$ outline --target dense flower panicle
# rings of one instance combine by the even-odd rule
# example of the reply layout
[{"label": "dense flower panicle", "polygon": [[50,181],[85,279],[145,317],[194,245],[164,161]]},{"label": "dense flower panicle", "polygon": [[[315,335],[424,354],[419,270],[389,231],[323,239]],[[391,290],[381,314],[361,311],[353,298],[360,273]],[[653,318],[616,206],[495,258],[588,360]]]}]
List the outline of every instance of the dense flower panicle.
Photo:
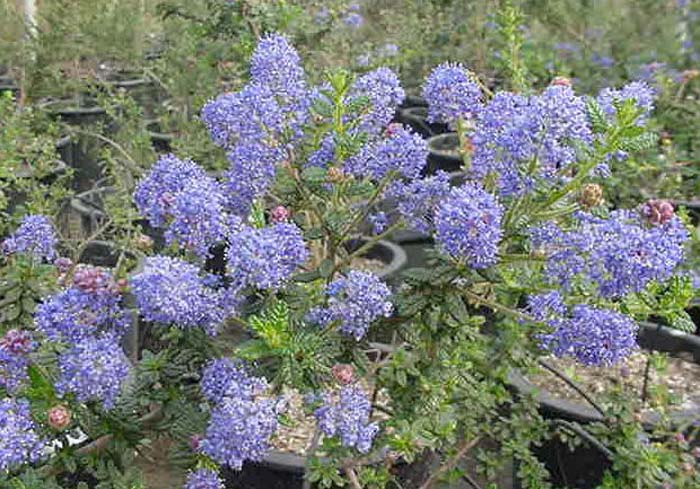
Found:
[{"label": "dense flower panicle", "polygon": [[263,195],[272,183],[274,179],[277,165],[284,160],[284,153],[280,147],[272,147],[256,142],[244,144],[239,144],[228,153],[229,169],[225,172],[223,184],[225,188],[225,206],[228,211],[238,216],[243,217],[247,216],[255,199]]},{"label": "dense flower panicle", "polygon": [[603,297],[610,298],[621,297],[629,293],[642,291],[650,281],[663,281],[671,276],[684,257],[684,245],[689,236],[681,221],[675,216],[662,224],[646,226],[642,212],[620,210],[611,212],[608,219],[599,218],[586,213],[576,213],[577,226],[565,231],[553,223],[548,223],[530,231],[531,246],[545,253],[547,260],[545,272],[550,281],[566,288],[580,283],[593,285]]},{"label": "dense flower panicle", "polygon": [[497,262],[498,246],[503,234],[501,223],[503,212],[503,208],[494,196],[490,194],[477,184],[469,183],[453,189],[449,194],[436,208],[434,217],[436,241],[442,251],[474,268],[485,268]]},{"label": "dense flower panicle", "polygon": [[99,333],[108,333],[115,336],[123,336],[131,324],[131,317],[128,311],[124,308],[121,296],[114,287],[108,286],[95,292],[86,292],[74,286],[52,296],[37,306],[34,316],[35,327],[51,341],[73,343]]},{"label": "dense flower panicle", "polygon": [[328,393],[324,397],[324,404],[313,412],[317,420],[318,428],[328,437],[338,436],[345,447],[354,448],[361,453],[368,453],[375,437],[379,430],[379,426],[375,423],[370,423],[371,404],[366,393],[359,387],[355,385],[348,385],[341,388],[336,402]]},{"label": "dense flower panicle", "polygon": [[550,291],[544,293],[528,296],[528,311],[533,318],[538,321],[544,321],[549,318],[562,316],[566,314],[567,310],[564,300],[559,291]]},{"label": "dense flower panicle", "polygon": [[227,232],[226,225],[226,219],[224,211],[225,199],[221,186],[213,179],[208,177],[202,179],[194,180],[177,195],[169,211],[172,217],[165,234],[166,243],[176,243],[185,248],[192,251],[199,257],[207,257],[210,253],[210,249],[214,244],[223,241]]},{"label": "dense flower panicle", "polygon": [[615,364],[632,353],[637,347],[636,338],[638,326],[631,318],[615,311],[580,304],[572,307],[570,315],[563,315],[558,317],[554,315],[544,319],[545,323],[552,328],[551,332],[540,336],[542,347],[559,357],[570,356],[575,358],[584,365],[607,366]]},{"label": "dense flower panicle", "polygon": [[395,203],[398,212],[414,230],[427,234],[432,233],[434,229],[433,217],[435,208],[451,191],[449,174],[443,171],[438,171],[435,175],[425,178],[406,183],[397,181],[391,183],[385,193],[386,198]]},{"label": "dense flower panicle", "polygon": [[372,225],[372,232],[374,235],[378,235],[384,232],[388,226],[388,217],[385,212],[376,212],[378,213],[371,214],[368,218],[369,223]]},{"label": "dense flower panicle", "polygon": [[273,33],[261,38],[252,56],[250,70],[252,81],[268,87],[278,96],[282,96],[288,99],[294,99],[304,96],[306,89],[305,76],[298,53],[285,37],[279,34]]},{"label": "dense flower panicle", "polygon": [[674,217],[674,212],[675,210],[673,206],[669,201],[661,200],[650,200],[642,206],[642,213],[650,223],[655,225],[664,224],[669,221]]},{"label": "dense flower panicle", "polygon": [[387,285],[375,275],[369,272],[351,270],[347,275],[336,279],[326,287],[326,294],[328,298],[328,305],[310,311],[308,319],[324,327],[336,322],[339,329],[342,333],[352,336],[359,341],[366,333],[372,322],[382,317],[389,317],[394,309],[389,299],[391,292]]},{"label": "dense flower panicle", "polygon": [[167,227],[165,235],[167,244],[176,243],[191,250],[201,257],[206,257],[211,246],[222,240],[226,233],[224,213],[225,200],[221,186],[200,167],[191,161],[178,159],[171,154],[160,158],[146,177],[139,182],[134,197],[139,212],[148,219],[150,224],[155,227]]},{"label": "dense flower panicle", "polygon": [[71,393],[75,395],[78,401],[83,402],[93,401],[100,402],[105,409],[111,409],[115,404],[130,373],[130,364],[117,339],[109,334],[94,338],[87,338],[75,344],[68,350],[59,354],[58,361],[60,377],[55,386],[58,394],[62,396]]},{"label": "dense flower panicle", "polygon": [[363,25],[364,19],[362,15],[356,12],[351,12],[346,15],[343,19],[344,24],[350,27],[354,28],[358,28]]},{"label": "dense flower panicle", "polygon": [[620,89],[608,88],[602,89],[596,99],[598,103],[611,120],[615,118],[616,110],[615,103],[620,103],[629,100],[634,100],[634,103],[641,113],[636,122],[639,125],[643,125],[654,108],[654,90],[645,83],[636,81],[629,83]]},{"label": "dense flower panicle", "polygon": [[188,474],[185,484],[182,489],[225,489],[224,483],[215,470],[200,468]]},{"label": "dense flower panicle", "polygon": [[28,374],[27,369],[29,365],[29,360],[28,355],[34,348],[34,342],[28,332],[13,329],[8,331],[0,341],[0,387],[4,388],[11,394],[16,393],[25,383],[28,378]]},{"label": "dense flower panicle", "polygon": [[392,120],[399,105],[405,98],[405,93],[396,74],[390,68],[380,67],[357,78],[352,85],[349,95],[350,102],[364,96],[369,100],[369,106],[360,117],[359,129],[363,132],[373,134],[382,129]]},{"label": "dense flower panicle", "polygon": [[30,403],[25,399],[5,398],[0,401],[0,471],[5,472],[20,465],[34,462],[41,458],[47,445],[38,433],[37,427],[31,416]]},{"label": "dense flower panicle", "polygon": [[480,111],[482,107],[482,93],[478,84],[465,68],[460,64],[444,63],[433,69],[427,78],[423,87],[423,96],[429,105],[428,117],[431,122],[439,122],[448,123],[453,127],[458,119],[467,120],[474,118]]},{"label": "dense flower panicle", "polygon": [[191,181],[206,178],[206,171],[190,160],[180,160],[171,153],[160,157],[150,170],[149,174],[138,183],[134,195],[134,200],[141,215],[148,219],[150,224],[155,227],[163,227],[166,223],[170,214],[170,210],[176,195],[182,191]]},{"label": "dense flower panicle", "polygon": [[335,159],[335,150],[336,146],[333,134],[327,134],[322,138],[319,148],[312,152],[307,159],[306,166],[320,167],[324,168],[329,166]]},{"label": "dense flower panicle", "polygon": [[269,438],[277,431],[278,404],[276,400],[270,399],[263,399],[255,400],[231,397],[225,397],[212,411],[210,420],[204,436],[199,445],[199,450],[220,464],[225,465],[235,470],[240,470],[245,461],[261,461],[270,448]]},{"label": "dense flower panicle", "polygon": [[17,230],[0,244],[0,251],[7,255],[17,253],[24,253],[29,254],[39,259],[43,259],[52,260],[56,255],[55,247],[57,242],[54,228],[49,218],[42,215],[27,215],[23,217],[20,225]]},{"label": "dense flower panicle", "polygon": [[144,270],[130,279],[130,283],[140,314],[148,321],[166,324],[172,324],[182,328],[201,327],[211,334],[215,333],[218,327],[234,310],[238,302],[236,290],[215,286],[209,277],[200,275],[200,269],[195,265],[176,258],[160,256],[146,258]]},{"label": "dense flower panicle", "polygon": [[262,289],[279,289],[307,259],[309,254],[304,242],[302,232],[295,224],[282,222],[265,228],[258,229],[245,226],[229,235],[227,254],[229,274],[235,285],[241,287],[250,286]]},{"label": "dense flower panicle", "polygon": [[373,143],[366,144],[358,153],[345,161],[343,169],[346,173],[351,174],[359,179],[368,178],[379,181],[386,177],[393,172],[407,179],[412,180],[418,178],[426,163],[428,154],[428,147],[426,141],[411,130],[402,126],[392,130],[388,137]]},{"label": "dense flower panicle", "polygon": [[203,396],[209,401],[216,404],[220,403],[227,397],[252,400],[258,394],[264,391],[269,386],[264,378],[251,376],[241,362],[226,358],[221,358],[210,361],[203,371],[200,386]]},{"label": "dense flower panicle", "polygon": [[107,294],[111,295],[119,292],[110,272],[102,267],[98,267],[86,264],[78,264],[73,275],[73,287],[86,294]]},{"label": "dense flower panicle", "polygon": [[479,115],[472,139],[474,150],[472,157],[471,174],[480,181],[495,175],[501,195],[518,195],[531,190],[538,180],[555,182],[562,177],[561,171],[574,163],[577,157],[575,146],[588,147],[592,142],[593,137],[588,120],[585,102],[567,86],[557,85],[548,87],[539,95],[527,97],[507,92],[498,92]]}]

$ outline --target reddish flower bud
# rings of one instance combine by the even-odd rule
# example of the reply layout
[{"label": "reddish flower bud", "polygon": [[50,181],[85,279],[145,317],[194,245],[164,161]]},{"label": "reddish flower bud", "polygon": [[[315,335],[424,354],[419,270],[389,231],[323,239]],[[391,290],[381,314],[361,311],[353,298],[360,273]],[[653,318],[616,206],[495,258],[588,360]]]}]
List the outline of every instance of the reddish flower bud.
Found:
[{"label": "reddish flower bud", "polygon": [[287,222],[290,217],[290,213],[288,209],[281,205],[276,207],[271,211],[270,216],[272,221],[276,223],[283,222]]},{"label": "reddish flower bud", "polygon": [[66,272],[72,267],[73,263],[71,259],[66,257],[58,257],[54,262],[54,264],[60,273],[64,273]]},{"label": "reddish flower bud", "polygon": [[47,418],[49,426],[54,429],[58,431],[62,431],[70,425],[71,421],[71,412],[66,406],[62,405],[58,405],[49,409],[47,414]]},{"label": "reddish flower bud", "polygon": [[465,138],[461,148],[464,153],[468,153],[469,154],[473,152],[474,150],[474,146],[470,138]]},{"label": "reddish flower bud", "polygon": [[600,185],[596,184],[585,184],[581,190],[579,198],[579,202],[583,207],[590,208],[595,207],[599,205],[603,202],[603,191]]},{"label": "reddish flower bud", "polygon": [[33,350],[33,344],[30,333],[16,329],[12,329],[7,331],[4,337],[0,341],[0,346],[10,352],[17,355],[26,354]]},{"label": "reddish flower bud", "polygon": [[386,127],[385,132],[385,137],[390,137],[392,136],[402,129],[403,129],[403,125],[399,123],[391,123]]},{"label": "reddish flower bud", "polygon": [[190,449],[194,452],[198,451],[201,441],[203,437],[199,434],[195,434],[190,437],[189,441],[189,445]]},{"label": "reddish flower bud", "polygon": [[339,168],[335,167],[330,167],[332,168],[329,168],[327,173],[328,179],[330,182],[337,183],[341,182],[345,179],[345,175],[343,171]]},{"label": "reddish flower bud", "polygon": [[148,251],[152,248],[154,243],[152,238],[144,234],[140,234],[139,236],[135,238],[134,243],[135,247],[140,250],[144,251]]},{"label": "reddish flower bud", "polygon": [[553,78],[550,83],[551,86],[566,86],[570,87],[572,84],[571,80],[569,78],[561,76],[556,76],[558,77]]},{"label": "reddish flower bud", "polygon": [[658,225],[664,224],[673,218],[674,214],[674,207],[670,202],[663,200],[650,200],[643,206],[642,211],[644,215],[651,224]]},{"label": "reddish flower bud", "polygon": [[335,379],[341,384],[346,385],[352,383],[354,379],[354,369],[352,365],[346,364],[335,364],[332,369],[332,373]]}]

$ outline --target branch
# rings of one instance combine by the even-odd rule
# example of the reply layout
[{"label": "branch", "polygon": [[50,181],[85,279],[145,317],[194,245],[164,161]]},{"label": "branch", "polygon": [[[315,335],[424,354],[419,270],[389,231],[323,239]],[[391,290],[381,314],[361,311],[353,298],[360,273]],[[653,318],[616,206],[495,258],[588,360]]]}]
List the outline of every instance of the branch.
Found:
[{"label": "branch", "polygon": [[305,475],[303,484],[302,489],[311,489],[311,481],[308,476],[310,463],[313,455],[316,451],[318,447],[321,437],[321,431],[316,427],[312,441],[307,454],[305,465]]},{"label": "branch", "polygon": [[577,423],[567,421],[560,419],[555,420],[555,424],[568,429],[578,435],[596,448],[608,458],[611,460],[614,458],[614,453],[598,439]]},{"label": "branch", "polygon": [[344,471],[348,478],[351,486],[354,489],[362,489],[362,487],[353,466],[344,466]]},{"label": "branch", "polygon": [[443,474],[455,468],[459,461],[480,441],[480,437],[469,440],[465,440],[460,444],[456,453],[434,473],[421,485],[419,489],[431,489],[433,486]]},{"label": "branch", "polygon": [[543,360],[539,358],[538,364],[562,380],[579,394],[597,411],[605,418],[607,416],[606,413],[599,404],[575,382],[565,374]]}]

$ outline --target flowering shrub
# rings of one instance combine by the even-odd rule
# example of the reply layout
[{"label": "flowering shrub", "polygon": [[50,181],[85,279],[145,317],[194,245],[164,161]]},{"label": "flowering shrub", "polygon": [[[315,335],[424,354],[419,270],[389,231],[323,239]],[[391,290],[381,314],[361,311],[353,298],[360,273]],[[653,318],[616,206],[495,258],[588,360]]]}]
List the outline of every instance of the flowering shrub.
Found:
[{"label": "flowering shrub", "polygon": [[[308,81],[299,56],[283,35],[263,36],[251,58],[250,80],[236,92],[223,94],[206,104],[201,115],[213,141],[226,152],[229,168],[221,174],[208,174],[197,163],[170,155],[161,157],[135,188],[135,205],[153,228],[163,228],[170,247],[144,259],[125,281],[114,272],[57,262],[52,266],[63,288],[46,297],[23,332],[12,331],[0,344],[5,383],[8,426],[27,426],[20,434],[8,427],[8,440],[21,448],[0,450],[0,466],[47,479],[67,468],[72,457],[100,453],[109,444],[120,462],[149,436],[168,436],[189,471],[184,488],[221,487],[220,470],[245,470],[246,463],[261,461],[272,449],[287,408],[283,392],[291,387],[303,393],[316,429],[308,448],[308,480],[326,488],[347,481],[353,488],[387,486],[404,462],[437,462],[420,483],[424,489],[453,474],[460,458],[484,439],[479,455],[495,467],[515,457],[525,487],[547,487],[547,473],[529,449],[543,438],[547,427],[531,399],[510,395],[509,372],[532,368],[542,354],[572,357],[585,365],[613,365],[636,350],[637,318],[677,313],[678,305],[652,301],[667,287],[686,295],[688,281],[675,277],[689,234],[669,204],[653,201],[633,209],[608,210],[591,186],[625,157],[654,143],[645,128],[651,106],[643,84],[585,99],[561,82],[538,93],[485,92],[475,76],[457,65],[442,65],[427,78],[425,90],[433,116],[453,125],[462,141],[472,141],[474,153],[464,155],[464,182],[452,188],[446,173],[423,178],[427,144],[406,128],[390,123],[404,93],[396,76],[386,67],[355,77],[344,71],[332,71],[319,86]],[[384,238],[405,227],[430,233],[436,244],[427,268],[407,270],[403,284],[393,288],[376,273],[362,269],[362,258]],[[698,481],[671,463],[635,470],[613,466],[612,475],[653,486],[669,481]],[[21,228],[10,242],[13,254],[46,255],[47,233],[43,226]],[[158,351],[122,351],[119,343],[139,316],[141,328],[158,335]],[[239,345],[216,333],[242,327],[248,339]],[[67,431],[90,440],[72,452],[62,434]],[[57,444],[53,453],[35,450],[40,441]],[[349,28],[361,24],[352,9],[345,18]],[[25,475],[12,471],[0,476],[15,482]],[[635,431],[638,427],[620,416],[616,421]],[[385,209],[383,201],[397,200],[396,209]]]}]

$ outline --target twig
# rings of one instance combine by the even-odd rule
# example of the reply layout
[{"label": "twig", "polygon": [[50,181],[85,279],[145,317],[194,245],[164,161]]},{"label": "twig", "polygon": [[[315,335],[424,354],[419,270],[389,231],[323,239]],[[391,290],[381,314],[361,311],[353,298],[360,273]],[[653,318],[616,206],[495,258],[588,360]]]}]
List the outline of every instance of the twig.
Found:
[{"label": "twig", "polygon": [[604,417],[606,417],[606,413],[599,404],[575,382],[565,374],[543,360],[539,358],[538,364],[562,380],[579,394],[597,411]]},{"label": "twig", "polygon": [[499,311],[518,318],[533,322],[536,322],[535,319],[528,315],[519,311],[500,304],[496,303],[484,298],[479,295],[467,290],[463,290],[462,293],[469,299],[478,304],[484,305],[494,310]]},{"label": "twig", "polygon": [[351,486],[355,489],[362,489],[360,482],[354,469],[354,467],[350,466],[344,466],[344,470],[349,480]]},{"label": "twig", "polygon": [[313,455],[317,449],[321,438],[321,431],[316,427],[312,441],[308,450],[306,459],[305,463],[304,480],[303,484],[302,489],[311,489],[311,481],[308,476],[309,472],[309,468],[311,459]]},{"label": "twig", "polygon": [[482,489],[482,488],[472,477],[465,473],[461,477],[464,481],[471,485],[474,489]]},{"label": "twig", "polygon": [[480,437],[477,437],[470,440],[464,440],[460,445],[456,453],[444,464],[426,480],[426,482],[421,485],[419,489],[431,489],[433,486],[443,474],[453,469],[464,456],[480,441]]},{"label": "twig", "polygon": [[607,457],[612,460],[614,457],[614,453],[598,439],[577,423],[567,421],[560,419],[555,420],[555,424],[568,429],[578,435],[596,448]]}]

